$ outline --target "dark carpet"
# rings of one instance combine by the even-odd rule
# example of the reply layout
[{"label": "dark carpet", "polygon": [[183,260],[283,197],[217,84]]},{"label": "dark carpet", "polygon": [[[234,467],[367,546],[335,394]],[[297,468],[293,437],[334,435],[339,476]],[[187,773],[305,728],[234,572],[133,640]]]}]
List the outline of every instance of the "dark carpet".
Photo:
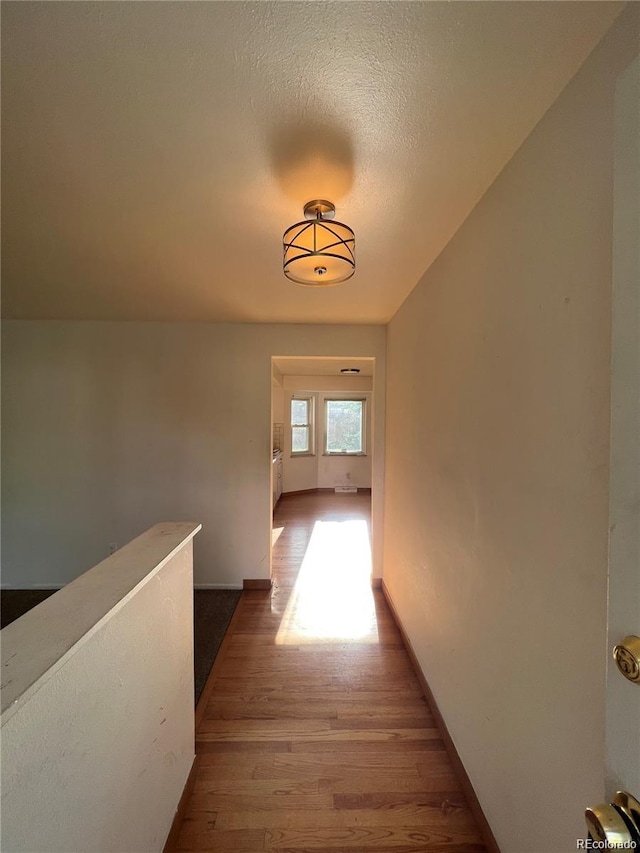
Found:
[{"label": "dark carpet", "polygon": [[12,590],[2,590],[0,594],[0,627],[3,628],[27,612],[57,591],[53,589],[49,590],[35,590],[31,589],[23,590]]},{"label": "dark carpet", "polygon": [[241,590],[196,590],[194,596],[194,677],[195,699],[196,705],[200,696],[219,649],[228,626],[242,594]]},{"label": "dark carpet", "polygon": [[[194,676],[195,702],[197,703],[233,614],[242,594],[240,590],[194,590]],[[0,597],[0,627],[4,627],[12,622],[53,594],[57,590],[2,590]]]}]

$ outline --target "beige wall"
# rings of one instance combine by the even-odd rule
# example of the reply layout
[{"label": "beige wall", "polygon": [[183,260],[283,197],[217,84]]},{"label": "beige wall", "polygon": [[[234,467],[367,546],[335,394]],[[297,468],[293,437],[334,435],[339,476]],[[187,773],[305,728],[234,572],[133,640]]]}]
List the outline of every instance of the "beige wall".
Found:
[{"label": "beige wall", "polygon": [[[640,245],[640,57],[620,78],[616,98],[616,128],[614,202],[614,260],[612,361],[609,550],[608,648],[612,648],[629,634],[640,635]],[[608,655],[607,692],[607,796],[612,797],[620,788],[636,793],[640,792],[640,689],[621,676],[612,658]]]},{"label": "beige wall", "polygon": [[535,129],[388,326],[388,375],[384,577],[503,853],[565,853],[584,835],[583,810],[603,797],[606,639],[614,93],[617,77],[638,51],[638,7],[630,7]]},{"label": "beige wall", "polygon": [[[20,586],[64,583],[107,555],[109,543],[122,544],[161,519],[198,519],[204,525],[195,547],[195,582],[201,584],[240,586],[243,579],[269,576],[271,509],[271,356],[374,356],[382,374],[374,415],[376,434],[384,448],[384,395],[385,327],[335,326],[46,322],[10,321],[3,323],[3,585]],[[372,474],[376,489],[373,511],[374,564],[381,564],[383,455],[379,454]]]}]

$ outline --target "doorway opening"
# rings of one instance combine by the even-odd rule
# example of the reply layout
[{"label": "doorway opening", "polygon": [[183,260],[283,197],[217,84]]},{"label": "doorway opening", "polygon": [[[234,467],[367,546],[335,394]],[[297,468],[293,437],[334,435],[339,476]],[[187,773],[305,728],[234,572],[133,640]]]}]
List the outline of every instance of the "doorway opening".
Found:
[{"label": "doorway opening", "polygon": [[[376,428],[381,421],[376,390],[376,357],[307,357],[273,356],[271,362],[271,445],[272,449],[271,476],[272,512],[270,574],[274,582],[274,550],[284,528],[279,508],[292,498],[307,495],[332,495],[344,498],[346,508],[349,498],[365,497],[375,507],[380,466],[376,446]],[[378,574],[373,544],[377,530],[375,510],[367,523],[368,586],[372,584],[371,577]],[[320,540],[327,547],[329,528],[318,526],[312,545],[315,554]],[[319,561],[308,559],[304,566],[304,575],[311,584],[312,565],[319,566]],[[343,551],[349,549],[346,527],[340,530]],[[356,527],[352,526],[353,540],[358,538]],[[358,558],[359,571],[362,575],[362,560]]]}]

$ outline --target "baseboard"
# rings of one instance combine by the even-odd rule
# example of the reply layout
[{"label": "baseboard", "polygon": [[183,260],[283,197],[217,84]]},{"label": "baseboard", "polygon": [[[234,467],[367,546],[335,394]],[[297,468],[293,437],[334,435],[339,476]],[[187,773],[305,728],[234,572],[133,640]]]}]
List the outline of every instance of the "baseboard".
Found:
[{"label": "baseboard", "polygon": [[176,810],[168,836],[163,849],[163,853],[173,853],[176,849],[181,827],[185,817],[189,800],[195,784],[197,769],[198,756],[195,755],[192,765]]},{"label": "baseboard", "polygon": [[309,489],[297,490],[291,491],[287,491],[282,493],[282,497],[287,496],[285,497],[300,495],[316,493],[333,493],[333,488],[313,488]]},{"label": "baseboard", "polygon": [[500,853],[497,843],[483,811],[475,791],[438,707],[434,697],[419,663],[412,645],[405,631],[392,599],[386,586],[382,580],[381,588],[394,620],[397,626],[414,668],[425,698],[430,708],[437,726],[439,730],[449,757],[460,780],[462,788],[483,837],[484,842],[489,853]]},{"label": "baseboard", "polygon": [[272,585],[271,579],[243,579],[243,590],[270,590]]},{"label": "baseboard", "polygon": [[383,582],[382,578],[378,577],[372,577],[371,580],[371,585],[373,589],[381,589],[382,587]]},{"label": "baseboard", "polygon": [[[336,494],[335,487],[326,488],[315,488],[283,492],[281,497],[285,497],[315,493],[327,493]],[[371,494],[371,487],[357,487],[357,494]]]},{"label": "baseboard", "polygon": [[198,735],[198,731],[204,715],[210,697],[214,689],[219,669],[226,654],[226,650],[228,646],[242,611],[245,599],[242,595],[237,605],[227,628],[217,653],[214,662],[201,693],[195,709],[195,722],[196,742]]},{"label": "baseboard", "polygon": [[233,584],[199,583],[194,583],[194,590],[234,590],[238,591],[243,589],[242,584],[237,583]]}]

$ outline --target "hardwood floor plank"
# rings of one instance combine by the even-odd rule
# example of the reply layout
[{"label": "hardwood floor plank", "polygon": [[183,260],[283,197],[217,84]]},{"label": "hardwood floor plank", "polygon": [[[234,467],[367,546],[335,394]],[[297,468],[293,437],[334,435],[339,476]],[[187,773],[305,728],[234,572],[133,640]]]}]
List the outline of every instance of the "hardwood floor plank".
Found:
[{"label": "hardwood floor plank", "polygon": [[[255,658],[270,657],[274,651],[321,654],[338,653],[348,654],[354,652],[353,646],[342,643],[322,643],[312,646],[308,644],[286,645],[275,645],[273,634],[259,634],[257,640],[254,635],[245,633],[241,635],[235,635],[228,645],[227,657],[241,657],[250,654]],[[372,656],[377,655],[378,651],[400,651],[404,653],[404,647],[398,635],[397,639],[381,639],[369,646],[362,645],[357,654],[363,656],[368,654]]]},{"label": "hardwood floor plank", "polygon": [[353,730],[376,729],[382,727],[389,729],[426,728],[435,729],[435,723],[431,717],[424,714],[420,716],[398,716],[372,715],[364,717],[338,718],[336,710],[336,718],[329,720],[331,728],[335,730]]},{"label": "hardwood floor plank", "polygon": [[210,793],[197,791],[192,795],[187,816],[193,812],[213,812],[217,814],[227,811],[244,811],[249,812],[327,809],[333,807],[332,795],[328,793],[302,794],[284,794],[262,795],[257,798],[255,794],[231,793],[233,786],[229,785],[229,793]]},{"label": "hardwood floor plank", "polygon": [[211,719],[206,718],[202,721],[199,731],[199,738],[204,734],[214,734],[219,740],[259,740],[268,739],[281,740],[286,739],[293,740],[297,736],[302,735],[305,740],[308,736],[321,737],[325,734],[331,734],[330,724],[329,720],[316,719],[310,720],[237,720]]},{"label": "hardwood floor plank", "polygon": [[[422,701],[400,700],[378,705],[375,710],[362,703],[354,703],[352,694],[334,694],[330,696],[320,693],[316,698],[292,699],[290,694],[285,698],[274,698],[267,694],[263,696],[235,697],[226,694],[216,695],[208,704],[202,719],[221,719],[282,718],[321,718],[338,721],[346,727],[358,722],[364,727],[373,722],[390,719],[401,720],[418,720],[429,723],[429,727],[435,727],[435,721]],[[396,727],[403,727],[401,722]]]},{"label": "hardwood floor plank", "polygon": [[[415,767],[398,769],[355,767],[326,767],[320,771],[310,768],[293,770],[280,768],[268,764],[262,765],[258,764],[249,778],[236,773],[233,768],[225,768],[226,772],[219,775],[216,767],[203,768],[193,789],[198,793],[225,793],[232,789],[235,793],[253,793],[257,796],[295,792],[307,794],[324,793],[357,793],[364,787],[367,791],[375,793],[422,792],[424,788],[423,780]],[[231,777],[234,784],[228,785]]]},{"label": "hardwood floor plank", "polygon": [[[416,750],[425,750],[444,751],[444,744],[437,731],[433,730],[433,739],[427,740],[413,739],[407,736],[406,739],[400,740],[372,738],[367,740],[357,739],[334,739],[333,743],[328,740],[292,740],[288,751],[305,753],[316,752],[325,752],[329,749],[342,745],[346,749],[352,750],[356,749],[362,753],[383,749],[384,754],[390,754],[396,751],[412,752]],[[385,747],[380,747],[383,742]]]},{"label": "hardwood floor plank", "polygon": [[433,728],[387,728],[382,724],[374,728],[352,729],[332,729],[330,720],[301,720],[297,719],[283,720],[261,719],[226,720],[206,719],[202,722],[198,735],[198,741],[216,740],[220,742],[231,741],[244,742],[251,738],[252,742],[270,740],[281,741],[287,738],[292,745],[299,741],[308,742],[312,739],[320,746],[340,742],[370,742],[409,741],[413,744],[424,741],[432,740],[441,741],[439,731]]},{"label": "hardwood floor plank", "polygon": [[[359,767],[356,768],[325,768],[323,776],[322,771],[304,770],[300,769],[296,771],[296,776],[301,780],[317,783],[319,792],[340,793],[358,792],[362,786],[371,791],[420,792],[424,790],[424,781],[415,768],[398,770],[384,769],[367,769]],[[253,773],[253,780],[280,784],[279,780],[288,783],[291,774],[287,771],[272,767],[257,766]]]},{"label": "hardwood floor plank", "polygon": [[328,705],[319,701],[278,701],[274,702],[267,700],[250,704],[240,701],[233,702],[225,699],[210,703],[207,709],[205,719],[235,720],[264,719],[282,720],[287,719],[310,719],[322,717],[327,720],[338,720],[338,709],[336,704]]},{"label": "hardwood floor plank", "polygon": [[355,826],[388,827],[391,821],[400,819],[407,826],[422,826],[427,830],[471,835],[475,842],[477,835],[474,820],[469,810],[463,805],[456,805],[456,794],[452,792],[448,796],[454,798],[432,806],[423,806],[412,804],[394,809],[392,816],[386,810],[338,810],[334,809],[307,811],[271,812],[222,812],[217,823],[219,829],[267,828],[289,829],[293,828],[305,829],[312,825],[314,828],[351,827]]},{"label": "hardwood floor plank", "polygon": [[265,844],[266,833],[264,829],[247,830],[218,830],[210,827],[209,822],[187,817],[184,822],[177,849],[181,851],[215,851],[221,853],[228,851],[247,851],[247,853],[258,853],[266,849]]},{"label": "hardwood floor plank", "polygon": [[478,842],[478,835],[462,833],[457,835],[420,826],[398,826],[392,825],[385,827],[359,826],[343,827],[295,829],[267,829],[265,835],[265,849],[272,851],[299,849],[315,850],[320,849],[337,849],[347,851],[355,849],[392,851],[398,848],[423,851],[433,844],[444,846]]},{"label": "hardwood floor plank", "polygon": [[362,713],[362,705],[371,707],[382,706],[386,703],[399,701],[401,705],[405,704],[409,705],[415,702],[423,703],[427,713],[431,716],[431,712],[417,690],[413,693],[400,692],[401,699],[398,701],[398,691],[394,689],[384,690],[343,690],[336,688],[309,689],[302,691],[288,689],[269,685],[257,686],[248,683],[240,685],[238,690],[227,681],[218,686],[210,703],[231,702],[245,703],[251,705],[273,701],[284,703],[292,701],[328,702],[332,705],[339,702],[353,709],[354,716]]},{"label": "hardwood floor plank", "polygon": [[[292,779],[287,777],[279,778],[272,776],[262,778],[254,773],[251,778],[236,779],[230,787],[228,778],[223,780],[206,778],[206,774],[202,774],[194,786],[194,793],[215,795],[220,794],[228,794],[231,787],[235,795],[251,795],[256,797],[271,796],[312,795],[328,792],[328,787],[324,781],[316,778],[306,779],[302,777]],[[421,783],[421,777],[416,773],[416,784]]]},{"label": "hardwood floor plank", "polygon": [[394,716],[414,716],[419,714],[426,718],[431,718],[431,713],[423,698],[400,696],[392,694],[387,698],[377,700],[374,707],[364,707],[360,705],[353,705],[352,694],[348,694],[342,701],[332,698],[338,710],[338,719],[342,720],[359,719],[373,719],[377,717]]},{"label": "hardwood floor plank", "polygon": [[403,674],[397,675],[362,677],[360,673],[348,675],[315,674],[311,675],[305,673],[297,674],[294,680],[289,674],[250,676],[237,674],[216,679],[216,688],[218,695],[225,693],[230,694],[240,692],[244,693],[251,692],[272,693],[277,691],[291,695],[302,694],[306,695],[308,691],[315,691],[321,694],[346,693],[365,693],[391,691],[416,698],[421,695],[419,683]]},{"label": "hardwood floor plank", "polygon": [[246,693],[252,690],[266,693],[278,690],[282,692],[288,691],[289,695],[293,694],[304,694],[307,690],[326,691],[346,689],[334,684],[332,675],[300,675],[294,680],[289,676],[282,676],[278,678],[265,674],[260,677],[254,676],[240,675],[236,673],[223,678],[219,677],[216,683],[218,694],[229,694],[236,692]]},{"label": "hardwood floor plank", "polygon": [[[335,809],[354,810],[390,810],[394,812],[412,806],[426,807],[433,806],[442,795],[442,790],[450,790],[448,797],[453,796],[464,800],[464,796],[459,786],[456,787],[455,782],[452,788],[446,789],[446,780],[443,785],[430,791],[412,792],[346,793],[334,794],[333,801]],[[447,775],[451,779],[456,779],[451,770]]]},{"label": "hardwood floor plank", "polygon": [[210,740],[203,739],[201,735],[197,733],[196,738],[196,751],[198,755],[203,755],[217,753],[241,753],[257,755],[265,753],[286,753],[291,751],[292,746],[290,741],[222,741],[214,739]]},{"label": "hardwood floor plank", "polygon": [[269,778],[268,773],[278,774],[289,778],[294,774],[314,773],[316,777],[326,776],[334,772],[357,774],[378,769],[382,772],[411,771],[421,775],[421,764],[430,762],[430,772],[450,770],[449,758],[443,751],[431,752],[420,749],[398,752],[383,750],[364,751],[359,747],[355,749],[325,750],[318,752],[279,752],[207,753],[199,756],[199,778],[205,779],[246,778],[260,778],[257,774],[264,774],[264,778]]}]

